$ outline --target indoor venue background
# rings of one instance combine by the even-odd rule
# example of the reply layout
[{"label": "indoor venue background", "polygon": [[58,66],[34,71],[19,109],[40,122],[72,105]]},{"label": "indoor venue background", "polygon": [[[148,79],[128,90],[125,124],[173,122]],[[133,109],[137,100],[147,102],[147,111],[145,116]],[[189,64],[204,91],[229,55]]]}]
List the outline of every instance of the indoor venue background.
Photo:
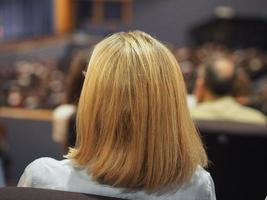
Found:
[{"label": "indoor venue background", "polygon": [[[134,30],[142,30],[163,41],[174,54],[178,61],[185,78],[188,94],[188,103],[191,108],[197,105],[194,95],[194,87],[198,69],[203,63],[205,59],[216,54],[226,54],[234,60],[237,73],[239,77],[232,95],[243,105],[254,109],[267,116],[267,0],[261,0],[121,0],[48,0],[44,1],[28,0],[0,0],[0,142],[1,150],[0,159],[3,165],[4,181],[7,186],[12,186],[16,185],[26,166],[35,159],[41,157],[52,157],[61,160],[66,152],[65,146],[53,139],[52,135],[55,118],[55,109],[66,102],[68,90],[68,80],[73,59],[79,52],[86,52],[89,60],[91,50],[97,42],[114,32]],[[263,125],[235,122],[224,123],[195,120],[204,142],[209,156],[210,163],[208,168],[214,180],[218,200],[241,200],[264,199],[267,194],[267,126]]]}]

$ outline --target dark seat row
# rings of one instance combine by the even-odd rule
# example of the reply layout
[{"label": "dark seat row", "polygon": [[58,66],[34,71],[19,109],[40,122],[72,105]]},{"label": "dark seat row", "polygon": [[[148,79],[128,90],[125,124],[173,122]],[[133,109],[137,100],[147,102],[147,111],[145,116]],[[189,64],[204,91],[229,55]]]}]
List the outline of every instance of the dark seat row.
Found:
[{"label": "dark seat row", "polygon": [[257,200],[264,199],[267,195],[267,126],[263,125],[243,124],[244,123],[223,122],[197,121],[196,123],[205,143],[210,162],[208,169],[212,176],[215,183],[216,195],[218,200]]},{"label": "dark seat row", "polygon": [[78,193],[72,192],[61,191],[44,189],[30,188],[29,188],[8,187],[0,189],[0,199],[3,200],[121,200],[118,198],[106,197],[102,196],[85,194]]},{"label": "dark seat row", "polygon": [[[209,156],[210,162],[208,169],[214,179],[216,192],[217,200],[253,200],[264,199],[267,195],[267,126],[238,123],[226,122],[196,121],[196,124],[203,138]],[[66,200],[73,199],[78,200],[115,199],[117,198],[104,197],[68,192],[54,191],[41,189],[23,188],[6,188],[0,190],[0,200],[15,200],[13,199],[27,200],[35,199],[42,200]]]}]

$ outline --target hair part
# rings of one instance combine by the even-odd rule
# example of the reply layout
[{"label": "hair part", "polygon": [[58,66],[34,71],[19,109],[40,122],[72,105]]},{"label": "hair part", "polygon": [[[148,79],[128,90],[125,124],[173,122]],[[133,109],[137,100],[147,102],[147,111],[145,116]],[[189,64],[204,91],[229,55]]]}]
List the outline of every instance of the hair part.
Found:
[{"label": "hair part", "polygon": [[88,172],[96,181],[117,187],[130,188],[142,188],[148,192],[152,192],[169,185],[179,185],[189,180],[195,171],[198,165],[205,166],[207,162],[207,157],[200,138],[196,130],[187,108],[185,84],[178,63],[170,51],[161,43],[144,32],[135,31],[126,33],[122,32],[114,34],[97,44],[92,54],[86,74],[85,81],[79,102],[77,117],[77,140],[75,148],[71,149],[67,157],[74,160],[77,164],[88,168]]}]

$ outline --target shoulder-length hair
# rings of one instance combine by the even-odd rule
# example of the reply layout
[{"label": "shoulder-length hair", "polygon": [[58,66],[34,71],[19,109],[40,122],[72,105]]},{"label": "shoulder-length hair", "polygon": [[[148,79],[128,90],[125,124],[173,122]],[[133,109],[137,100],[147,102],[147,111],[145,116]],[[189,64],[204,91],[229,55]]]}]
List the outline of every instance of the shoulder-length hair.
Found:
[{"label": "shoulder-length hair", "polygon": [[147,191],[156,191],[163,187],[171,185],[179,185],[190,180],[198,165],[203,166],[207,165],[207,157],[200,138],[195,128],[187,106],[185,85],[180,68],[174,56],[164,45],[144,32],[136,31],[126,33],[122,32],[111,35],[96,45],[89,63],[77,111],[77,140],[75,148],[71,149],[67,157],[74,160],[77,164],[87,167],[89,173],[96,181],[117,187],[130,188],[141,188]]}]

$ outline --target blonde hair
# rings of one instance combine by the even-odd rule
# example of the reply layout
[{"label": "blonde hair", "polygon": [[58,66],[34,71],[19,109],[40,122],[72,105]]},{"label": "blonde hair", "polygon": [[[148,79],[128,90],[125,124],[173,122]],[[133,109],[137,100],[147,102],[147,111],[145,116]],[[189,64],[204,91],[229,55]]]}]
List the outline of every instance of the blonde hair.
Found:
[{"label": "blonde hair", "polygon": [[117,187],[132,188],[142,188],[147,191],[155,191],[165,186],[178,185],[190,180],[198,165],[205,166],[207,162],[207,157],[200,138],[195,128],[187,107],[185,84],[178,63],[169,50],[161,43],[144,32],[135,31],[126,33],[122,32],[114,34],[97,44],[91,56],[77,111],[77,141],[74,149],[69,150],[68,158],[73,159],[77,164],[88,167],[88,172],[96,181]]}]

